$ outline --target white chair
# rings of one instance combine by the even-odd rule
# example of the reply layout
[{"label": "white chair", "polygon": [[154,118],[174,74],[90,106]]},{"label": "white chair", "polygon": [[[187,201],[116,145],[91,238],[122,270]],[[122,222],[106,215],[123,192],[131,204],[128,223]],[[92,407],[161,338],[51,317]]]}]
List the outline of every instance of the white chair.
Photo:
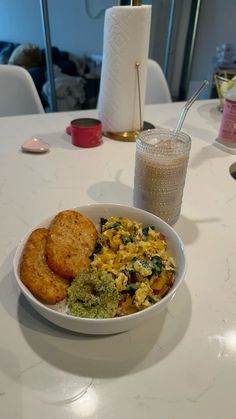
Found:
[{"label": "white chair", "polygon": [[171,96],[167,81],[161,68],[159,64],[155,61],[151,59],[148,59],[146,89],[145,104],[167,103],[172,102]]},{"label": "white chair", "polygon": [[14,65],[3,64],[5,65],[0,65],[0,117],[7,116],[31,114],[44,113],[44,110],[41,101],[34,83],[29,73],[22,67]]}]

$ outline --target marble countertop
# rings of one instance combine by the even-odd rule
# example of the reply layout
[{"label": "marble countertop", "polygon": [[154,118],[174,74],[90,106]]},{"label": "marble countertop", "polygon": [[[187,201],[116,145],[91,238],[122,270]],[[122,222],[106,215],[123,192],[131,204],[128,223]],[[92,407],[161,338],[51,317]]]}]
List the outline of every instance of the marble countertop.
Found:
[{"label": "marble countertop", "polygon": [[[1,233],[0,248],[0,418],[5,419],[42,419],[112,418],[210,419],[235,418],[236,404],[235,392],[236,384],[236,268],[235,238],[236,226],[236,182],[230,174],[230,168],[236,161],[236,157],[217,148],[214,144],[218,131],[221,117],[215,100],[195,102],[188,114],[183,129],[193,138],[181,215],[174,228],[185,243],[188,266],[184,284],[166,310],[138,328],[128,332],[110,336],[88,336],[71,333],[53,325],[38,315],[19,292],[13,275],[12,262],[17,244],[27,231],[43,219],[63,209],[90,203],[108,202],[132,205],[132,197],[135,143],[122,143],[104,138],[104,143],[96,148],[82,149],[72,146],[64,129],[73,118],[81,116],[96,116],[96,111],[89,111],[0,118],[0,229]],[[157,125],[173,128],[183,103],[164,104],[145,107],[145,120]],[[33,135],[39,137],[50,144],[50,153],[39,155],[21,153],[20,145]]]}]

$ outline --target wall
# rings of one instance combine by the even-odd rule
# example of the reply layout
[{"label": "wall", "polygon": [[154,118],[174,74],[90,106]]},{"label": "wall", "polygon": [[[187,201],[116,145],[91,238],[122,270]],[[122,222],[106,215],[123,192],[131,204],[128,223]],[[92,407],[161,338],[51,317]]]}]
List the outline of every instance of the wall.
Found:
[{"label": "wall", "polygon": [[[96,54],[102,54],[103,38],[104,13],[100,14],[102,10],[117,4],[116,0],[82,0],[48,0],[48,8],[52,45],[79,55],[95,53]],[[0,41],[10,41],[20,43],[30,42],[43,47],[43,37],[40,4],[40,0],[0,0]],[[99,14],[100,18],[94,19],[90,18],[86,12],[86,4],[91,15],[95,16]]]},{"label": "wall", "polygon": [[[78,55],[89,54],[102,54],[103,42],[104,10],[120,2],[117,0],[47,0],[52,45]],[[43,38],[42,25],[40,7],[40,0],[0,0],[0,41],[10,41],[18,43],[30,42],[43,47],[44,43]],[[142,4],[151,4],[152,1],[144,0]],[[99,16],[96,19],[89,17],[88,12],[92,17]]]},{"label": "wall", "polygon": [[[236,8],[236,0],[228,0],[224,1],[220,0],[202,0],[199,19],[196,41],[192,66],[189,94],[190,96],[192,90],[206,78],[211,82],[212,80],[212,75],[215,63],[214,58],[216,50],[216,46],[224,42],[232,44],[236,53],[236,28],[235,24]],[[210,93],[210,89],[208,89],[208,94]]]},{"label": "wall", "polygon": [[[52,44],[57,46],[64,50],[67,50],[73,53],[81,55],[86,53],[89,54],[101,54],[103,45],[104,12],[102,13],[105,9],[118,3],[114,0],[87,0],[86,2],[83,0],[48,0],[48,5],[51,29],[52,40]],[[93,19],[88,16],[86,12],[86,3],[91,16],[95,16],[99,15],[98,19]]]},{"label": "wall", "polygon": [[0,41],[11,41],[16,43],[27,42],[31,42],[39,45],[43,44],[42,28],[40,14],[40,2],[36,0],[0,0]]}]

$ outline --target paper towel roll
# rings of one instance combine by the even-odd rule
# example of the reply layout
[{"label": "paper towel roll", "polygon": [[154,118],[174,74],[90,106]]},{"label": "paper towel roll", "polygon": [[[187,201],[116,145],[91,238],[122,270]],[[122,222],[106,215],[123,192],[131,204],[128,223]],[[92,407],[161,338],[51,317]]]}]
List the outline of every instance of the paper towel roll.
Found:
[{"label": "paper towel roll", "polygon": [[114,132],[131,131],[140,129],[140,116],[138,86],[136,63],[140,63],[139,70],[141,101],[141,115],[143,115],[143,111],[145,95],[147,66],[150,33],[151,11],[151,6],[114,6],[106,11],[105,17],[102,68],[98,106],[99,119],[102,120],[103,130]]}]

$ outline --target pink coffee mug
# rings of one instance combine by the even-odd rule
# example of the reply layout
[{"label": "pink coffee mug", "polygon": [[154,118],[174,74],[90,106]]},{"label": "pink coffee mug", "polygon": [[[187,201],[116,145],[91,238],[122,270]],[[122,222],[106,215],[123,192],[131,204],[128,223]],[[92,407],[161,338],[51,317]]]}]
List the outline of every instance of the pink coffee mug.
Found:
[{"label": "pink coffee mug", "polygon": [[84,148],[89,147],[94,147],[100,145],[102,142],[102,125],[100,120],[92,118],[79,118],[71,121],[70,124],[66,129],[67,134],[71,135],[71,140],[73,145]]}]

